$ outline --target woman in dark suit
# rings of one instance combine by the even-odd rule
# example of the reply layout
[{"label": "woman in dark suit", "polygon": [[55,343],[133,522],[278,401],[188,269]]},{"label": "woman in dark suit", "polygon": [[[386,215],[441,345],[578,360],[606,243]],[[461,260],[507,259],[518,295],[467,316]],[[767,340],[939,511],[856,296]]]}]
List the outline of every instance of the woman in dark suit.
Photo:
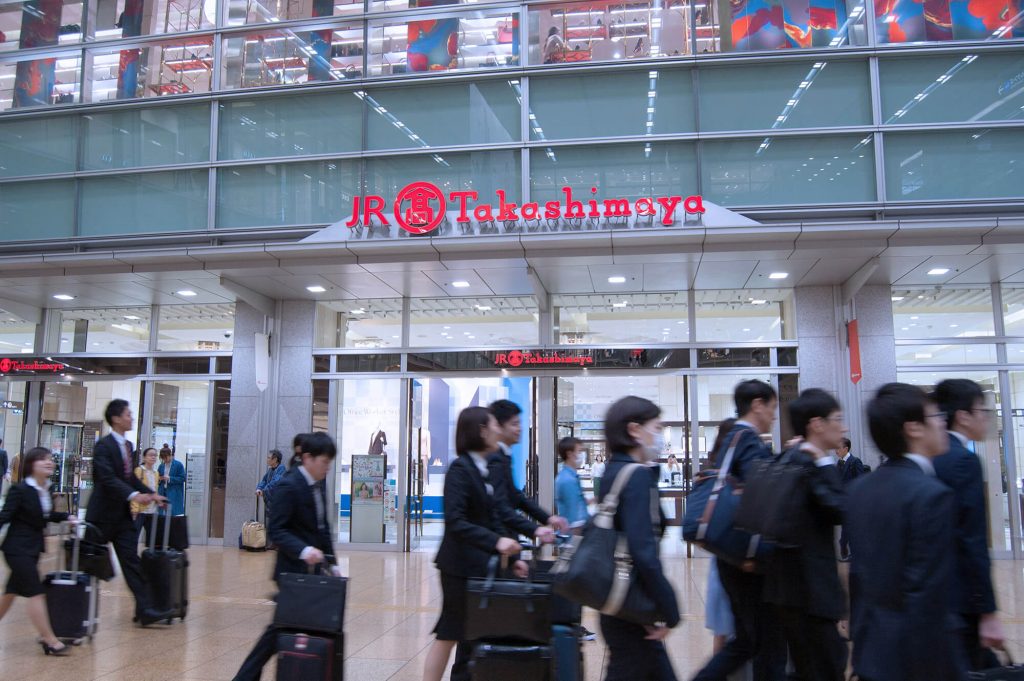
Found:
[{"label": "woman in dark suit", "polygon": [[[470,406],[459,414],[456,429],[456,449],[459,456],[449,465],[444,485],[445,533],[435,561],[440,572],[443,598],[441,615],[433,632],[437,637],[428,654],[423,677],[424,681],[441,681],[453,647],[458,643],[459,647],[451,674],[452,681],[468,680],[469,645],[465,644],[463,631],[466,612],[466,590],[468,577],[485,577],[490,558],[498,554],[509,556],[519,553],[519,544],[513,539],[502,535],[504,531],[492,487],[488,482],[487,454],[497,449],[500,432],[496,420],[487,408]],[[518,570],[524,570],[526,564],[517,564]]]},{"label": "woman in dark suit", "polygon": [[[664,519],[661,515],[658,497],[658,459],[665,446],[659,406],[645,399],[629,395],[617,401],[608,410],[605,420],[606,451],[611,453],[601,485],[602,500],[615,485],[619,475],[632,472],[620,493],[614,521],[614,528],[626,536],[638,583],[659,607],[662,622],[656,625],[644,626],[609,615],[601,614],[601,629],[609,651],[609,663],[604,681],[677,681],[663,642],[680,620],[675,592],[663,573],[659,555],[659,541],[664,531]],[[630,464],[641,464],[643,468],[630,470]]]},{"label": "woman in dark suit", "polygon": [[70,649],[57,639],[50,625],[43,587],[39,579],[38,560],[44,549],[44,530],[47,522],[60,522],[68,519],[68,513],[54,512],[49,479],[55,468],[51,451],[40,446],[28,451],[22,458],[22,481],[11,488],[0,514],[0,528],[9,524],[6,540],[0,546],[11,572],[4,595],[0,599],[0,620],[8,612],[16,596],[26,597],[28,601],[28,614],[40,637],[39,641],[46,655],[66,655]]}]

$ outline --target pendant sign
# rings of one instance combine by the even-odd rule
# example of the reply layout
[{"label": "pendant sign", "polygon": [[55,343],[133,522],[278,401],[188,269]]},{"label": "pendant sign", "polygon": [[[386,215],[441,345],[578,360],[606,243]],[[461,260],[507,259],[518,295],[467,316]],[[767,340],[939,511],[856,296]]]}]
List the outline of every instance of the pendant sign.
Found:
[{"label": "pendant sign", "polygon": [[0,358],[0,375],[15,374],[29,374],[33,375],[42,374],[56,374],[67,373],[69,369],[69,365],[49,359],[23,358]]},{"label": "pendant sign", "polygon": [[[495,193],[496,203],[482,203],[478,191],[453,191],[446,194],[437,186],[428,182],[414,182],[401,189],[395,197],[393,204],[393,219],[403,230],[416,235],[430,233],[444,221],[451,203],[454,224],[464,224],[472,222],[497,222],[577,220],[628,219],[634,216],[660,218],[661,225],[668,226],[685,221],[685,216],[702,214],[706,211],[700,195],[627,198],[597,198],[597,187],[592,187],[588,198],[576,197],[570,187],[561,187],[562,199],[543,203],[529,202],[521,205],[507,200],[506,191],[498,189]],[[375,195],[353,197],[351,216],[343,225],[352,228],[392,224],[384,212],[386,204],[384,197]]]},{"label": "pendant sign", "polygon": [[861,361],[859,343],[858,323],[856,319],[847,323],[848,344],[849,348],[850,368],[850,379],[852,383],[857,384],[862,379]]}]

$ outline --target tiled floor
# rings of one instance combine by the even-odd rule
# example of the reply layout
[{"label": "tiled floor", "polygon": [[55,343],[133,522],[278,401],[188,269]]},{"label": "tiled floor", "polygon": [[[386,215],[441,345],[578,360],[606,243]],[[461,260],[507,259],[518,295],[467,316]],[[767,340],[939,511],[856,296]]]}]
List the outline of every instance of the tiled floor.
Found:
[{"label": "tiled floor", "polygon": [[[249,554],[232,548],[194,547],[191,551],[191,607],[186,621],[169,626],[139,629],[131,625],[132,600],[121,579],[103,585],[101,596],[102,627],[94,642],[75,649],[68,658],[44,657],[20,602],[0,624],[0,681],[29,679],[33,681],[230,680],[272,614],[270,572],[274,554]],[[418,681],[440,604],[440,587],[430,554],[343,552],[342,565],[351,579],[347,613],[346,678],[361,681]],[[703,627],[703,596],[708,562],[706,558],[686,559],[677,541],[666,540],[664,562],[678,593],[684,620],[667,642],[679,679],[688,679],[710,653],[711,636]],[[1024,658],[1024,563],[997,560],[995,576],[1013,650]],[[585,644],[587,680],[601,679],[605,648],[599,640]],[[598,626],[593,612],[585,614],[585,625],[596,631]],[[44,558],[42,570],[54,569],[53,556]],[[0,560],[0,583],[6,583],[7,567]],[[273,679],[273,662],[264,672],[264,679]]]}]

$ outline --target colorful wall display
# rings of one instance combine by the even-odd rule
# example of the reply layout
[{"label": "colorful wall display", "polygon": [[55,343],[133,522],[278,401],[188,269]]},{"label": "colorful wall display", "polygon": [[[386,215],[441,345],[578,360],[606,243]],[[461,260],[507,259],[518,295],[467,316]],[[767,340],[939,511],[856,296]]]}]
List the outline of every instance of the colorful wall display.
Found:
[{"label": "colorful wall display", "polygon": [[727,4],[727,10],[722,14],[731,18],[730,31],[723,31],[723,43],[731,32],[732,50],[747,51],[834,46],[837,37],[845,39],[847,27],[847,12],[844,0],[721,0],[721,4]]}]

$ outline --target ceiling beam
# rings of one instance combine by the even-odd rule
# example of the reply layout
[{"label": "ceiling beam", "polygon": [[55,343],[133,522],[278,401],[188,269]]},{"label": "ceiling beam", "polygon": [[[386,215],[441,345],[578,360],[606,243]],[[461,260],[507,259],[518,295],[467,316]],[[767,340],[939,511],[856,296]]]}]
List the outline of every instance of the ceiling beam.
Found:
[{"label": "ceiling beam", "polygon": [[26,321],[37,325],[42,323],[43,315],[42,308],[28,304],[10,300],[4,298],[0,298],[0,309],[12,314]]},{"label": "ceiling beam", "polygon": [[880,265],[880,260],[877,256],[872,258],[862,266],[842,284],[842,302],[844,306],[849,304],[860,290],[864,286]]},{"label": "ceiling beam", "polygon": [[550,296],[548,291],[533,267],[528,265],[527,270],[527,276],[533,288],[535,297],[537,301],[539,312],[550,312]]},{"label": "ceiling beam", "polygon": [[276,306],[275,301],[269,297],[255,291],[239,283],[225,277],[221,276],[219,281],[220,286],[233,293],[241,300],[247,304],[263,313],[267,317],[274,317]]}]

